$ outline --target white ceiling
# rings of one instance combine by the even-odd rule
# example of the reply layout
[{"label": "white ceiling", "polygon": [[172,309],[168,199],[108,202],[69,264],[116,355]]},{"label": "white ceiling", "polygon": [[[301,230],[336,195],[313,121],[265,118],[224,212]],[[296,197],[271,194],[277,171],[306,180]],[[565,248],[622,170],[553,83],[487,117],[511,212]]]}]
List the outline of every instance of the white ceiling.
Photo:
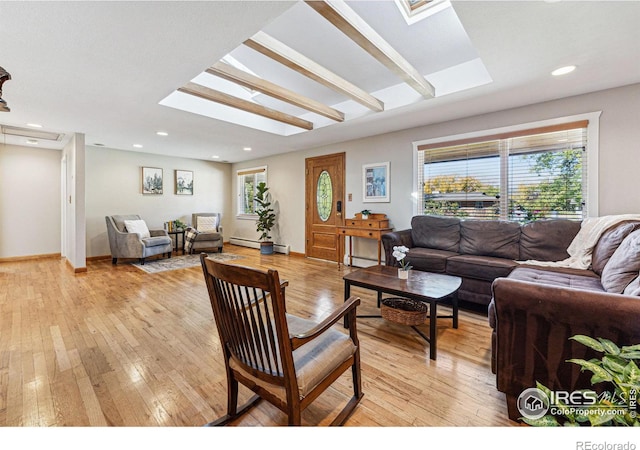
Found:
[{"label": "white ceiling", "polygon": [[[442,35],[440,39],[422,38],[407,47],[405,37],[393,29],[401,18],[377,12],[389,2],[350,2],[351,6],[425,75],[479,56],[493,82],[378,113],[366,114],[338,123],[286,137],[159,105],[160,101],[231,51],[240,56],[251,51],[240,44],[260,30],[264,30],[321,63],[372,92],[396,82],[393,75],[349,41],[307,6],[288,1],[112,2],[0,2],[0,63],[13,77],[3,85],[3,96],[12,112],[0,114],[0,124],[25,127],[27,123],[41,123],[49,131],[85,133],[87,146],[99,143],[111,148],[211,160],[216,154],[220,161],[236,162],[523,105],[640,82],[640,1],[587,1],[452,1],[453,8],[473,47],[447,47],[447,28],[428,18],[412,26]],[[290,72],[288,86],[311,93],[330,105],[340,101],[331,91],[318,87]],[[282,77],[284,69],[267,60],[261,67],[263,77]],[[557,79],[548,75],[554,68],[575,63],[577,71]],[[329,36],[325,46],[310,44],[312,36]],[[157,137],[157,130],[167,131],[169,136]],[[25,145],[6,136],[4,142]]]}]

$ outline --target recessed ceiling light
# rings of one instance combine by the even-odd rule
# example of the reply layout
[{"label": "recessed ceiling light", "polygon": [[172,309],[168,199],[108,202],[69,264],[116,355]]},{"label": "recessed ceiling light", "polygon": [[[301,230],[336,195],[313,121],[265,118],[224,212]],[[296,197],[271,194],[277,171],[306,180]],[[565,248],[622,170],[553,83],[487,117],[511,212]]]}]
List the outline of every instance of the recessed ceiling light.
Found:
[{"label": "recessed ceiling light", "polygon": [[569,66],[565,66],[557,69],[552,72],[553,77],[554,76],[558,76],[567,74],[573,72],[576,68],[576,66],[572,65]]},{"label": "recessed ceiling light", "polygon": [[27,123],[27,126],[35,128],[42,128],[42,125],[41,124],[31,123]]},{"label": "recessed ceiling light", "polygon": [[250,151],[253,149],[250,147],[244,147],[243,150],[246,151]]},{"label": "recessed ceiling light", "polygon": [[139,144],[133,144],[133,147],[136,148],[143,148],[143,145]]},{"label": "recessed ceiling light", "polygon": [[38,144],[38,140],[34,139],[27,139],[27,143],[32,145],[36,145]]},{"label": "recessed ceiling light", "polygon": [[158,131],[155,133],[159,136],[168,136],[168,133],[163,131]]},{"label": "recessed ceiling light", "polygon": [[213,159],[217,159],[220,157],[218,155],[214,155],[210,157]]}]

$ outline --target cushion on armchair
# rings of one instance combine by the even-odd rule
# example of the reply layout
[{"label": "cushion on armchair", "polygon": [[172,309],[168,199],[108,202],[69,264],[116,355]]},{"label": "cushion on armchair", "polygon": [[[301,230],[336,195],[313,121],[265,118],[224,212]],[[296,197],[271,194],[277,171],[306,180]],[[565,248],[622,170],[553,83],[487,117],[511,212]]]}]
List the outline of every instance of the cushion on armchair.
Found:
[{"label": "cushion on armchair", "polygon": [[197,220],[196,227],[199,232],[218,232],[218,216],[197,216]]},{"label": "cushion on armchair", "polygon": [[130,233],[135,233],[139,235],[140,239],[150,238],[150,232],[144,220],[139,220],[124,220],[125,230]]}]

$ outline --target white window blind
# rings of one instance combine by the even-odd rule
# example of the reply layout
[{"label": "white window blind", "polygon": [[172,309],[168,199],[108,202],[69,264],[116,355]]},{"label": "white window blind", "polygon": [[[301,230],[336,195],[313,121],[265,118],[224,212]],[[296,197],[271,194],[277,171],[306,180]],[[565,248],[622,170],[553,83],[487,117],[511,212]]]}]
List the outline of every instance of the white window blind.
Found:
[{"label": "white window blind", "polygon": [[258,183],[267,181],[267,167],[258,167],[254,168],[244,169],[237,171],[237,187],[238,191],[237,212],[238,216],[255,216],[256,214],[257,204],[255,200],[255,195]]},{"label": "white window blind", "polygon": [[546,218],[558,218],[581,219],[587,216],[586,129],[587,121],[573,123],[475,139],[424,145],[418,147],[418,186],[422,186],[423,196],[418,212],[422,214],[447,215],[478,219],[498,219],[524,222]]}]

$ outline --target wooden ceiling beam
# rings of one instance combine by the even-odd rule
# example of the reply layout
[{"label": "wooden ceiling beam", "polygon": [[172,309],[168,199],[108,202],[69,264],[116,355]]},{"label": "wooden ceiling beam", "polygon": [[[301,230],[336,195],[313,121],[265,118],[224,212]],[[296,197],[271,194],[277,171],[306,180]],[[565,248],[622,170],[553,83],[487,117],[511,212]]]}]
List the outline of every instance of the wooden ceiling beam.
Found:
[{"label": "wooden ceiling beam", "polygon": [[333,120],[340,122],[344,121],[344,114],[322,103],[302,95],[296,93],[283,87],[236,68],[224,62],[218,62],[206,70],[206,72],[253,90],[257,91],[277,99],[321,115]]},{"label": "wooden ceiling beam", "polygon": [[366,22],[342,0],[321,1],[311,0],[306,0],[307,4],[321,15],[337,28],[390,70],[396,74],[421,95],[428,98],[435,96],[435,89],[408,61],[385,40]]},{"label": "wooden ceiling beam", "polygon": [[347,96],[370,109],[374,111],[379,112],[384,110],[384,104],[373,96],[298,52],[265,33],[260,31],[251,38],[244,42],[245,45],[298,72],[330,88]]},{"label": "wooden ceiling beam", "polygon": [[279,111],[215,90],[192,82],[190,82],[178,89],[178,91],[201,98],[265,117],[274,120],[308,130],[313,130],[313,123]]}]

